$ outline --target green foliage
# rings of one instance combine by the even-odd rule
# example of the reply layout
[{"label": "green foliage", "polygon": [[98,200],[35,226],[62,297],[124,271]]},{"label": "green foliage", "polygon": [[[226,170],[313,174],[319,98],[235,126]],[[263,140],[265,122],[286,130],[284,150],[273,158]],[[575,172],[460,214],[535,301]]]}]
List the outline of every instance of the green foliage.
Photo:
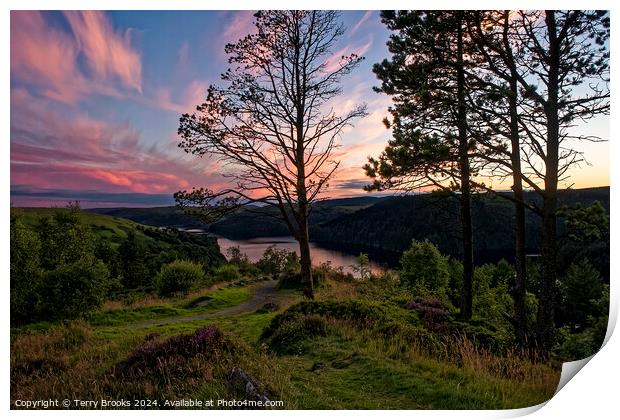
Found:
[{"label": "green foliage", "polygon": [[189,261],[181,260],[177,260],[163,266],[155,279],[155,285],[160,296],[169,296],[176,293],[187,293],[192,287],[203,279],[205,275],[201,265]]},{"label": "green foliage", "polygon": [[306,339],[307,340],[320,336],[327,336],[330,330],[329,323],[321,316],[311,314],[290,319],[282,323],[278,327],[266,341],[268,347],[277,354],[281,355],[288,354],[294,354],[298,355],[304,352]]},{"label": "green foliage", "polygon": [[91,255],[74,262],[60,265],[56,268],[45,273],[43,281],[44,285],[41,289],[42,297],[41,309],[46,319],[58,320],[63,319],[71,319],[89,314],[103,303],[108,294],[109,286],[109,272],[105,264]]},{"label": "green foliage", "polygon": [[352,267],[355,271],[359,273],[362,280],[365,280],[370,274],[369,265],[370,263],[368,255],[364,253],[360,253],[356,258],[357,265]]},{"label": "green foliage", "polygon": [[40,285],[42,273],[40,262],[41,243],[37,234],[25,227],[21,220],[21,215],[12,212],[10,223],[10,290],[11,324],[20,323],[32,320],[36,313],[39,303],[38,289]]},{"label": "green foliage", "polygon": [[55,209],[52,216],[44,216],[40,218],[36,230],[41,242],[41,264],[44,269],[49,270],[53,269],[60,265],[70,264],[94,253],[95,243],[95,238],[89,228],[81,223],[80,218],[80,208],[73,205],[65,209]]},{"label": "green foliage", "polygon": [[361,294],[371,300],[384,301],[390,301],[402,306],[409,302],[413,297],[409,289],[403,286],[397,273],[391,271],[387,271],[379,275],[370,275],[367,280],[358,284],[357,289]]},{"label": "green foliage", "polygon": [[462,262],[458,260],[453,258],[449,258],[448,263],[449,279],[447,292],[450,302],[456,307],[460,307],[460,303],[462,291],[463,277],[463,266]]},{"label": "green foliage", "polygon": [[587,207],[583,207],[580,202],[570,206],[564,206],[558,210],[558,216],[565,218],[567,233],[570,239],[580,242],[605,239],[609,234],[609,216],[606,210],[599,201],[595,201]]},{"label": "green foliage", "polygon": [[403,253],[400,261],[402,269],[400,273],[402,282],[410,287],[415,294],[422,296],[433,296],[442,297],[445,295],[450,276],[447,260],[430,241],[416,241],[414,240],[408,250]]},{"label": "green foliage", "polygon": [[147,286],[150,280],[150,275],[146,263],[146,247],[138,238],[134,231],[130,231],[127,235],[126,239],[122,242],[118,249],[123,286],[128,289],[133,289]]},{"label": "green foliage", "polygon": [[487,320],[495,325],[507,327],[506,322],[505,315],[512,313],[513,301],[508,291],[509,284],[509,280],[512,280],[512,269],[501,262],[498,265],[488,264],[475,268],[474,273],[473,296],[473,313],[477,316]]},{"label": "green foliage", "polygon": [[229,281],[236,280],[241,278],[241,274],[239,269],[237,265],[229,264],[224,264],[214,269],[214,276],[217,281]]},{"label": "green foliage", "polygon": [[282,313],[276,316],[269,325],[263,332],[262,339],[268,339],[285,323],[297,318],[309,315],[317,315],[329,318],[341,320],[350,321],[362,326],[385,325],[392,322],[402,322],[412,324],[418,324],[419,320],[416,314],[387,302],[377,302],[362,300],[346,300],[342,301],[326,301],[322,302],[314,301],[305,301],[295,304]]},{"label": "green foliage", "polygon": [[256,267],[266,274],[273,276],[278,276],[287,270],[294,268],[294,264],[298,259],[296,254],[294,251],[290,252],[284,249],[279,249],[274,245],[270,245],[265,251],[260,260],[256,263]]},{"label": "green foliage", "polygon": [[558,309],[560,321],[570,324],[572,327],[585,324],[588,318],[596,313],[597,309],[593,302],[601,297],[603,290],[600,275],[596,269],[586,260],[582,260],[577,263],[572,264],[567,271],[566,275],[560,279],[560,291],[561,303]]},{"label": "green foliage", "polygon": [[35,222],[36,230],[25,228],[18,216],[11,219],[11,297],[12,323],[19,324],[43,319],[50,320],[70,319],[86,315],[101,305],[108,294],[111,285],[108,267],[95,256],[95,237],[87,226],[83,225],[80,220],[80,209],[76,204],[72,204],[65,209],[55,209],[51,215],[44,215]]}]

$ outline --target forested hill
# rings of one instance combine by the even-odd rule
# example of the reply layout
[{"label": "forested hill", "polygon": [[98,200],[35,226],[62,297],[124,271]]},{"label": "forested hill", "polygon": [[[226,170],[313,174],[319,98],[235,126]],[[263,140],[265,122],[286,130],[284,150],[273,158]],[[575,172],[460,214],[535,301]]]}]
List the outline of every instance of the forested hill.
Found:
[{"label": "forested hill", "polygon": [[[333,248],[358,252],[375,252],[388,262],[394,263],[414,239],[428,239],[435,243],[444,254],[460,257],[459,222],[459,208],[455,199],[436,194],[420,194],[379,198],[368,196],[321,201],[314,205],[310,220],[310,232],[311,240]],[[290,235],[285,225],[278,217],[278,212],[272,208],[252,208],[238,211],[211,225],[203,224],[173,207],[149,208],[92,209],[88,211],[122,217],[153,226],[202,227],[213,233],[234,239],[245,239],[263,236],[283,236]],[[508,258],[513,254],[513,224],[514,207],[510,201],[491,194],[480,194],[474,199],[473,208],[475,252],[478,263]],[[609,210],[610,194],[609,187],[559,191],[560,205],[581,203],[585,206],[597,200]],[[538,253],[540,246],[540,217],[528,212],[527,225],[527,247],[529,253]],[[541,205],[538,195],[530,192],[525,194],[530,204]],[[563,224],[560,220],[558,234],[563,235]]]},{"label": "forested hill", "polygon": [[131,220],[135,222],[151,226],[164,227],[204,228],[205,224],[199,221],[195,218],[184,214],[182,210],[170,205],[166,207],[134,208],[99,208],[85,209],[86,212],[101,214]]},{"label": "forested hill", "polygon": [[[437,245],[442,252],[456,257],[460,256],[459,223],[459,207],[456,199],[436,194],[422,194],[410,196],[401,196],[385,199],[369,207],[311,227],[311,239],[316,242],[339,247],[367,247],[390,252],[399,255],[410,245],[412,239],[428,239]],[[513,226],[514,206],[510,201],[491,194],[479,194],[472,204],[474,231],[475,253],[479,262],[493,261],[513,254],[514,238]],[[608,210],[609,206],[609,187],[573,190],[564,190],[559,193],[559,205],[572,205],[578,203],[588,205],[597,200]],[[540,217],[528,211],[527,220],[527,247],[529,253],[537,253],[540,247]],[[526,193],[527,201],[535,205],[540,205],[540,198],[535,193]],[[563,224],[560,220],[558,228],[559,237],[564,233]]]},{"label": "forested hill", "polygon": [[[255,207],[238,211],[211,225],[206,225],[195,218],[184,214],[182,210],[174,207],[154,207],[152,208],[97,208],[84,210],[89,212],[123,218],[151,226],[166,227],[204,228],[214,233],[234,239],[245,239],[262,236],[284,236],[290,234],[285,225],[279,218],[279,212],[273,208],[261,208]],[[315,204],[309,221],[314,225],[323,223],[370,206],[380,201],[381,198],[369,196],[326,200]]]}]

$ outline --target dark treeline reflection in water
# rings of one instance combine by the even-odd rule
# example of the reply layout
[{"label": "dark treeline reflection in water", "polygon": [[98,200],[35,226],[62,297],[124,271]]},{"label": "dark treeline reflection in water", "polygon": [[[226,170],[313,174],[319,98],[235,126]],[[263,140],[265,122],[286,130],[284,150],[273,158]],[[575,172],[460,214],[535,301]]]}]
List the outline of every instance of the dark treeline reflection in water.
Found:
[{"label": "dark treeline reflection in water", "polygon": [[[293,237],[260,237],[243,240],[235,240],[218,236],[217,240],[222,253],[226,254],[227,248],[238,246],[242,253],[246,254],[252,262],[258,261],[262,256],[267,248],[271,246],[289,251],[295,251],[299,256],[299,248],[298,244]],[[327,248],[311,241],[310,245],[313,265],[317,266],[323,263],[329,262],[333,268],[343,267],[344,272],[349,273],[355,272],[352,266],[358,266],[357,257],[362,250],[347,249],[346,252]],[[393,266],[393,261],[387,256],[377,258],[372,252],[367,252],[370,256],[370,267],[371,271],[376,273],[381,271],[389,266]]]}]

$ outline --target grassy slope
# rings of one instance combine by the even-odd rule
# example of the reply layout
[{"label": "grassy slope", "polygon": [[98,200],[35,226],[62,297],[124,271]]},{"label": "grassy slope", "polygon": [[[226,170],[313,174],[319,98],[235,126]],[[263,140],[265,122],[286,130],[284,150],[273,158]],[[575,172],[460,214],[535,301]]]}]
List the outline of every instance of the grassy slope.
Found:
[{"label": "grassy slope", "polygon": [[[122,240],[126,238],[129,232],[134,232],[141,241],[147,242],[154,240],[144,234],[138,227],[147,228],[151,228],[126,219],[86,212],[81,212],[80,217],[83,224],[90,227],[95,234],[103,239],[109,240],[113,244],[119,244]],[[38,220],[41,216],[52,216],[56,209],[50,208],[25,208],[20,209],[23,213],[23,221],[27,226],[36,227]]]},{"label": "grassy slope", "polygon": [[[343,330],[341,334],[307,340],[307,351],[298,356],[277,356],[264,352],[258,338],[275,314],[255,312],[228,317],[148,327],[138,329],[126,328],[120,321],[128,322],[154,312],[154,308],[162,306],[160,301],[130,310],[117,308],[117,316],[99,313],[99,320],[109,325],[85,325],[58,327],[47,332],[27,334],[15,332],[12,337],[11,367],[38,356],[57,357],[70,368],[46,377],[12,377],[12,399],[35,395],[39,398],[60,398],[69,391],[78,396],[100,398],[105,397],[101,391],[85,385],[98,382],[114,364],[125,358],[149,333],[157,332],[164,337],[191,332],[204,325],[216,324],[247,351],[239,363],[241,367],[267,385],[276,399],[283,400],[286,408],[348,409],[359,408],[405,409],[428,408],[515,408],[538,404],[552,397],[560,373],[545,366],[539,366],[532,380],[506,379],[482,372],[472,367],[443,362],[411,352],[355,329]],[[208,399],[228,397],[225,386],[217,381],[206,381],[187,397]],[[233,305],[249,293],[247,288],[222,289],[212,295],[221,307]],[[181,312],[192,298],[170,300],[165,306]],[[289,303],[301,300],[301,296],[288,296]],[[311,371],[316,362],[324,364],[322,369]],[[75,338],[75,329],[82,332]]]}]

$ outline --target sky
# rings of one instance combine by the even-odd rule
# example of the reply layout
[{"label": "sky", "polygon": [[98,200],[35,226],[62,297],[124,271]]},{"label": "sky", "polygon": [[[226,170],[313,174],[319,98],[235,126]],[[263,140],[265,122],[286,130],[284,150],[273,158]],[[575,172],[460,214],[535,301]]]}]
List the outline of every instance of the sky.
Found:
[{"label": "sky", "polygon": [[[220,75],[228,66],[224,45],[237,40],[253,30],[252,11],[126,11],[104,12],[100,11],[62,12],[12,11],[11,16],[11,108],[10,127],[11,201],[13,206],[60,206],[77,199],[83,207],[143,207],[175,204],[171,195],[182,188],[207,187],[215,190],[228,185],[221,166],[214,158],[189,156],[177,146],[180,140],[177,132],[180,114],[192,111],[201,103],[210,84],[221,85]],[[345,11],[340,16],[347,29],[333,51],[337,55],[356,53],[365,57],[361,65],[343,80],[343,93],[337,100],[336,109],[349,109],[360,103],[367,102],[369,115],[346,130],[340,141],[340,167],[326,194],[330,198],[363,195],[362,186],[369,182],[362,168],[368,156],[378,156],[391,136],[382,121],[392,100],[371,90],[378,82],[371,70],[373,64],[389,56],[385,44],[390,32],[381,24],[378,11]],[[579,146],[588,162],[572,170],[565,186],[583,187],[609,185],[609,143],[586,143]],[[609,135],[609,117],[599,117],[580,129],[606,139]]]}]

